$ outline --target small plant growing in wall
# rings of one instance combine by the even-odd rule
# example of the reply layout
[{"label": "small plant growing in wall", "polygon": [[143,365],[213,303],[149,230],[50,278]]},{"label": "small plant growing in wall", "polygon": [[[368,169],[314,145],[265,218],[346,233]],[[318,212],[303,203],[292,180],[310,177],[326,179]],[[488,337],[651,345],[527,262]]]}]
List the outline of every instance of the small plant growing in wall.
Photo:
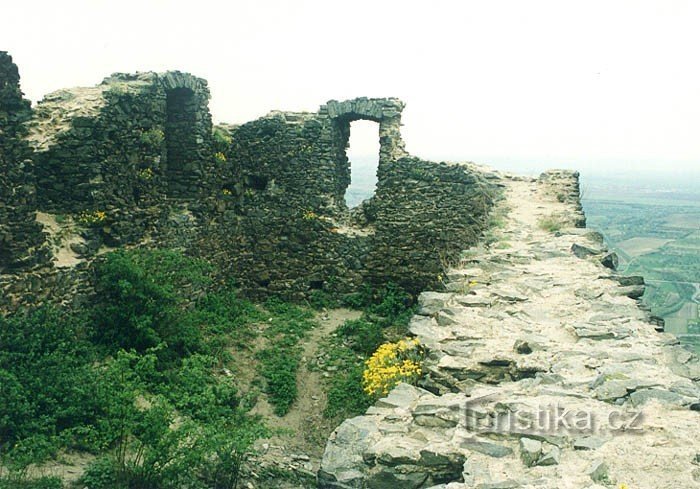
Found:
[{"label": "small plant growing in wall", "polygon": [[375,398],[386,394],[401,382],[414,384],[418,381],[422,374],[423,361],[425,357],[425,351],[418,339],[407,339],[392,343],[386,343],[380,346],[365,363],[365,369],[363,373],[363,388],[368,395]]},{"label": "small plant growing in wall", "polygon": [[147,181],[151,180],[154,176],[154,171],[150,168],[146,168],[139,171],[138,174],[139,179],[146,181]]},{"label": "small plant growing in wall", "polygon": [[92,227],[102,225],[106,219],[106,212],[98,210],[93,211],[84,211],[77,215],[77,219],[78,223],[83,225]]},{"label": "small plant growing in wall", "polygon": [[224,153],[220,151],[214,154],[214,159],[219,163],[223,163],[227,161],[227,159]]},{"label": "small plant growing in wall", "polygon": [[302,218],[305,220],[309,221],[318,220],[319,218],[318,214],[311,210],[307,210],[303,213]]},{"label": "small plant growing in wall", "polygon": [[154,148],[159,148],[165,140],[165,135],[163,130],[159,128],[153,128],[149,130],[142,132],[140,137],[141,143],[147,146]]},{"label": "small plant growing in wall", "polygon": [[221,152],[225,151],[229,147],[232,142],[231,136],[223,129],[216,127],[213,130],[212,137],[214,144],[215,148]]}]

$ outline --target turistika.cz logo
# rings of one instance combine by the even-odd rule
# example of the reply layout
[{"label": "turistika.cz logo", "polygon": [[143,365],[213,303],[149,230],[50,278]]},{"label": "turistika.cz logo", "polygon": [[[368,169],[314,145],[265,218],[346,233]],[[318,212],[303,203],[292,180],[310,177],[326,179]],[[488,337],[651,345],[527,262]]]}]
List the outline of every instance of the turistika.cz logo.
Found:
[{"label": "turistika.cz logo", "polygon": [[644,416],[642,411],[611,406],[607,411],[568,408],[561,403],[551,403],[531,406],[527,406],[498,402],[490,409],[484,406],[495,400],[497,393],[468,400],[465,407],[466,421],[466,428],[473,432],[490,433],[544,435],[582,435],[601,434],[614,435],[624,433],[628,434],[638,432],[643,429]]}]

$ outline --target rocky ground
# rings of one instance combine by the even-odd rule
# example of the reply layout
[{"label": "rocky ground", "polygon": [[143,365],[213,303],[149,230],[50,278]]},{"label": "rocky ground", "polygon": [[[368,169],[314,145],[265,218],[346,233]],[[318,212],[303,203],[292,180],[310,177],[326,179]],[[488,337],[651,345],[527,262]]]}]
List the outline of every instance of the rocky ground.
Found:
[{"label": "rocky ground", "polygon": [[577,181],[570,172],[551,172],[536,180],[500,175],[506,193],[500,207],[505,217],[491,245],[466,253],[447,278],[446,291],[422,293],[420,313],[411,320],[410,329],[431,352],[425,366],[429,376],[420,388],[402,384],[362,416],[345,421],[329,439],[319,475],[319,488],[491,488],[700,488],[700,362],[670,335],[661,333],[636,300],[644,290],[640,279],[619,277],[614,273],[615,257],[607,255],[598,234],[576,226],[582,224]]}]

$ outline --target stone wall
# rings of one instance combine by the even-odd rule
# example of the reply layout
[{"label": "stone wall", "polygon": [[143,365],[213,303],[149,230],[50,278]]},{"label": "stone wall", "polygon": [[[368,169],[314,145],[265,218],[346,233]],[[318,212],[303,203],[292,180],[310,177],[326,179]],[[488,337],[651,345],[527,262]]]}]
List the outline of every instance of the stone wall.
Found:
[{"label": "stone wall", "polygon": [[29,269],[46,263],[48,256],[41,227],[35,220],[36,198],[31,150],[23,139],[26,133],[25,122],[32,116],[29,102],[23,98],[20,88],[18,70],[11,57],[6,52],[0,51],[0,274],[18,269]]},{"label": "stone wall", "polygon": [[380,165],[376,198],[369,205],[376,229],[365,265],[367,281],[376,285],[391,281],[414,293],[418,293],[428,287],[436,287],[448,267],[455,261],[466,244],[472,245],[477,242],[483,230],[496,193],[495,187],[480,174],[465,165],[427,162],[411,157],[403,157],[386,165]]},{"label": "stone wall", "polygon": [[[221,175],[221,190],[207,216],[217,216],[216,223],[202,234],[203,240],[198,247],[211,257],[211,250],[218,249],[219,262],[229,275],[239,279],[244,288],[255,295],[272,292],[301,297],[317,289],[340,294],[354,291],[362,283],[378,285],[394,282],[415,293],[438,281],[445,264],[454,258],[465,243],[475,243],[483,229],[497,189],[470,166],[431,163],[411,157],[405,152],[399,129],[403,103],[395,99],[360,99],[342,102],[330,101],[315,114],[276,112],[231,131],[232,145]],[[346,152],[351,121],[358,119],[372,120],[379,123],[380,152],[376,195],[351,212],[347,208],[344,197],[351,176]]]},{"label": "stone wall", "polygon": [[113,74],[96,87],[61,90],[48,95],[39,104],[30,126],[29,140],[35,151],[40,209],[61,213],[93,212],[152,206],[161,203],[167,198],[197,199],[206,189],[208,171],[212,165],[211,139],[212,127],[208,106],[209,92],[205,81],[180,72],[163,73]]},{"label": "stone wall", "polygon": [[[33,117],[24,125],[35,163],[38,201],[27,204],[25,216],[35,229],[40,229],[33,219],[34,211],[73,224],[68,252],[55,243],[65,229],[53,230],[51,241],[57,255],[69,253],[71,265],[57,262],[61,269],[80,263],[85,267],[101,252],[125,245],[174,247],[216,263],[224,279],[234,279],[245,293],[254,297],[276,294],[299,300],[319,289],[335,295],[349,294],[365,283],[380,286],[393,281],[416,294],[429,285],[436,285],[445,266],[466,245],[475,243],[483,229],[498,188],[471,166],[428,162],[407,155],[400,133],[402,102],[397,99],[358,99],[328,102],[315,113],[276,112],[240,126],[220,126],[213,130],[208,107],[209,92],[205,81],[181,72],[113,74],[96,87],[61,90],[48,95],[38,104]],[[351,212],[343,199],[351,178],[347,153],[351,122],[360,118],[379,124],[380,152],[376,195]],[[22,276],[0,282],[13,283],[11,304],[21,303],[34,296],[21,293]],[[66,300],[57,290],[56,300]]]}]

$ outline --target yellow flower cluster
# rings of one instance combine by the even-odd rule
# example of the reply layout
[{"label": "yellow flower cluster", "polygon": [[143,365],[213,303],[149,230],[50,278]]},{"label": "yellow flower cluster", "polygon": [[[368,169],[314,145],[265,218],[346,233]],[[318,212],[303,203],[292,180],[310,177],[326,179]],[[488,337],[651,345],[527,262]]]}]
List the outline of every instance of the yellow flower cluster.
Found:
[{"label": "yellow flower cluster", "polygon": [[232,193],[230,189],[225,188],[223,189],[222,190],[222,194],[228,196],[232,195]]},{"label": "yellow flower cluster", "polygon": [[228,160],[223,152],[218,152],[214,154],[214,158],[219,162],[225,162]]},{"label": "yellow flower cluster", "polygon": [[310,210],[308,210],[304,212],[303,216],[302,216],[304,220],[314,220],[319,218],[319,216],[314,212]]},{"label": "yellow flower cluster", "polygon": [[139,171],[138,175],[140,179],[146,180],[150,180],[153,178],[154,174],[153,170],[150,168],[146,168]]},{"label": "yellow flower cluster", "polygon": [[385,395],[400,382],[414,383],[421,377],[424,353],[418,339],[406,339],[393,343],[386,343],[381,345],[365,363],[366,367],[363,373],[363,387],[365,392],[371,396]]},{"label": "yellow flower cluster", "polygon": [[102,211],[95,211],[91,212],[85,211],[80,213],[77,217],[78,222],[85,225],[96,225],[102,223],[106,218],[106,212]]}]

